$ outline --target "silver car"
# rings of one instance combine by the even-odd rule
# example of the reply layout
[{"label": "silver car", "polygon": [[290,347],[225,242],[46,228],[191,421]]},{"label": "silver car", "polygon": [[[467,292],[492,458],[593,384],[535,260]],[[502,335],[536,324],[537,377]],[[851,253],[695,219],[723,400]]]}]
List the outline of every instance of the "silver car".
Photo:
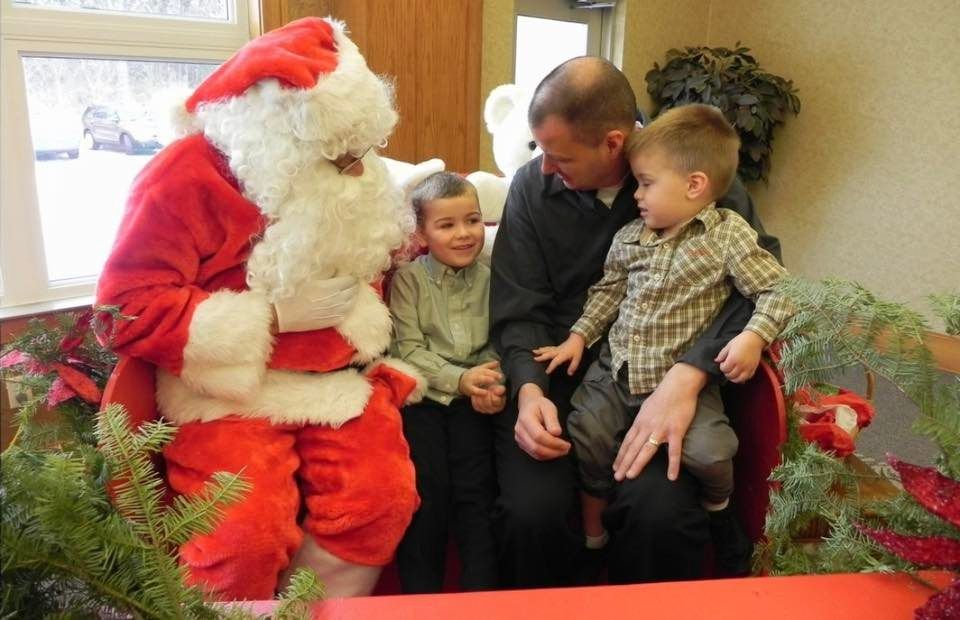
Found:
[{"label": "silver car", "polygon": [[148,115],[139,111],[118,109],[103,105],[93,105],[87,107],[82,115],[84,145],[90,149],[98,149],[104,147],[119,149],[129,154],[140,152],[153,152],[161,148],[156,125]]}]

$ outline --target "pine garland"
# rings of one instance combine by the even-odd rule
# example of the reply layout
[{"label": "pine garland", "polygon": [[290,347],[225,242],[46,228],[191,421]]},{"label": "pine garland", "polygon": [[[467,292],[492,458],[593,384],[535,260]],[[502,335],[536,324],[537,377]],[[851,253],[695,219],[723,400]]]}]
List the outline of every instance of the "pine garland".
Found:
[{"label": "pine garland", "polygon": [[[193,536],[211,531],[227,505],[239,500],[250,488],[240,474],[218,473],[195,497],[179,497],[168,507],[164,502],[164,485],[150,458],[175,436],[176,428],[162,422],[147,423],[134,433],[122,408],[113,404],[98,416],[100,394],[116,358],[97,343],[89,327],[96,322],[94,313],[60,316],[53,325],[34,320],[21,336],[5,347],[0,358],[5,380],[30,388],[30,396],[20,403],[15,441],[0,455],[0,544],[2,548],[0,618],[29,617],[254,618],[244,605],[207,604],[199,587],[185,587],[185,570],[176,560],[177,547]],[[298,618],[307,615],[306,602],[322,598],[324,592],[313,572],[301,569],[295,573],[274,616],[278,618]],[[55,419],[38,423],[36,413],[51,408]]]},{"label": "pine garland", "polygon": [[[841,460],[798,438],[796,412],[791,411],[788,441],[784,444],[782,463],[770,474],[775,486],[771,494],[764,541],[757,549],[754,568],[778,575],[870,571],[913,571],[928,567],[954,567],[954,560],[925,551],[937,548],[948,549],[960,543],[960,502],[936,496],[934,490],[912,486],[888,499],[866,503],[859,498],[858,475]],[[928,328],[923,316],[898,304],[880,300],[859,284],[837,280],[814,282],[794,278],[783,283],[781,290],[796,304],[797,312],[780,338],[784,341],[781,364],[788,396],[805,387],[824,384],[850,368],[864,368],[890,381],[919,407],[919,416],[913,430],[934,440],[939,448],[937,463],[943,485],[955,485],[960,476],[960,377],[944,384],[921,338]],[[950,330],[960,324],[960,295],[935,297],[936,310]],[[938,596],[936,602],[917,612],[922,615],[951,608],[960,592],[960,581]],[[892,552],[892,542],[914,546],[919,551],[912,556],[929,558],[913,564]],[[901,480],[893,473],[882,469],[877,475],[899,486]],[[931,509],[946,502],[940,509],[946,517],[936,516]],[[890,461],[899,472],[911,466]],[[940,489],[940,495],[954,493]],[[930,470],[913,468],[932,475]]]}]

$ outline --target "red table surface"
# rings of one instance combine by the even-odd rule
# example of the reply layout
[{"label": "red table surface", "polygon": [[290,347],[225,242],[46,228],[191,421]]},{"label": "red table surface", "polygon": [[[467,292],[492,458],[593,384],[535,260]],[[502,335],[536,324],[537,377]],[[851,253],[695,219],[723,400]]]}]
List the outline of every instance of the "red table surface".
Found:
[{"label": "red table surface", "polygon": [[[904,574],[840,574],[808,576],[771,577],[615,586],[425,595],[382,596],[322,601],[312,606],[312,618],[321,620],[410,619],[492,620],[585,619],[612,620],[633,618],[678,620],[687,619],[745,619],[764,618],[809,620],[830,619],[840,620],[914,618],[913,610],[924,603],[933,591]],[[951,574],[942,572],[924,573],[924,578],[942,588],[950,582]],[[254,603],[254,611],[267,614],[275,607],[275,602]]]}]

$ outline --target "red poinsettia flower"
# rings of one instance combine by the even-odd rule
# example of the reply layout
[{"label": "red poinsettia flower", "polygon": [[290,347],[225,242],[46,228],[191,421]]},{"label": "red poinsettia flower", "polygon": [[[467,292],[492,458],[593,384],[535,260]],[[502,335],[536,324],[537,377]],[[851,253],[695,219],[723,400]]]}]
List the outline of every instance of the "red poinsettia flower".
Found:
[{"label": "red poinsettia flower", "polygon": [[68,365],[58,362],[54,362],[52,366],[62,380],[83,399],[92,404],[96,404],[100,402],[102,394],[95,382],[82,372]]},{"label": "red poinsettia flower", "polygon": [[35,359],[28,354],[17,350],[12,350],[0,358],[0,369],[21,365],[27,373],[33,375],[42,375],[50,372],[50,366]]},{"label": "red poinsettia flower", "polygon": [[21,365],[26,363],[32,359],[29,355],[17,350],[12,350],[0,357],[0,369],[12,367],[17,365]]},{"label": "red poinsettia flower", "polygon": [[887,530],[878,530],[859,525],[858,529],[867,536],[901,558],[909,562],[923,566],[952,569],[960,568],[960,540],[941,536],[911,536],[898,534]]},{"label": "red poinsettia flower", "polygon": [[58,376],[53,382],[46,395],[46,405],[52,408],[78,394]]},{"label": "red poinsettia flower", "polygon": [[[922,467],[901,461],[889,454],[887,460],[900,475],[904,489],[927,511],[942,518],[955,526],[960,527],[960,482],[946,477],[932,467]],[[957,570],[960,566],[960,539],[943,536],[908,536],[856,525],[861,532],[899,557],[918,565]],[[960,618],[960,580],[954,580],[950,586],[932,597],[916,611],[915,617],[920,620],[931,620],[943,618]]]},{"label": "red poinsettia flower", "polygon": [[899,473],[904,489],[912,496],[928,511],[944,519],[954,525],[960,528],[960,482],[951,479],[943,475],[934,468],[917,466],[900,460],[889,454],[886,461]]},{"label": "red poinsettia flower", "polygon": [[59,347],[62,352],[67,354],[71,353],[82,344],[89,329],[93,318],[93,310],[89,309],[78,316],[72,330],[62,338]]}]

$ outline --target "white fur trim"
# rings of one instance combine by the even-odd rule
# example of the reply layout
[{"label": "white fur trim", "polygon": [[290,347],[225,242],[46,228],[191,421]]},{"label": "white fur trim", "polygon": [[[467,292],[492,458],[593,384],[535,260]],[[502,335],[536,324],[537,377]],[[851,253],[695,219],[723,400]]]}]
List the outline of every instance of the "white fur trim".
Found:
[{"label": "white fur trim", "polygon": [[273,370],[266,371],[262,384],[252,399],[240,401],[209,397],[192,390],[187,383],[161,369],[157,374],[157,401],[162,415],[173,424],[180,425],[192,422],[206,422],[233,415],[251,418],[265,418],[276,424],[324,424],[335,428],[360,415],[373,391],[369,380],[354,369],[325,373],[301,373]]},{"label": "white fur trim", "polygon": [[222,398],[243,399],[255,393],[262,379],[264,370],[272,350],[273,337],[270,330],[272,319],[271,307],[264,295],[253,292],[218,291],[196,306],[189,329],[188,341],[183,352],[183,365],[180,375],[182,381],[200,393]]},{"label": "white fur trim", "polygon": [[368,375],[381,365],[387,366],[396,370],[412,378],[416,381],[416,387],[408,396],[404,404],[409,404],[421,401],[426,392],[428,385],[427,379],[412,365],[399,359],[391,357],[384,357],[368,365],[363,371],[365,375]]},{"label": "white fur trim", "polygon": [[170,137],[174,139],[202,131],[202,124],[197,117],[186,109],[185,100],[181,100],[173,104],[168,110],[168,118]]},{"label": "white fur trim", "polygon": [[357,351],[351,360],[355,363],[366,364],[378,357],[386,350],[390,343],[392,323],[389,311],[383,301],[370,286],[361,286],[358,292],[355,305],[347,316],[337,327],[338,331],[344,336]]}]

